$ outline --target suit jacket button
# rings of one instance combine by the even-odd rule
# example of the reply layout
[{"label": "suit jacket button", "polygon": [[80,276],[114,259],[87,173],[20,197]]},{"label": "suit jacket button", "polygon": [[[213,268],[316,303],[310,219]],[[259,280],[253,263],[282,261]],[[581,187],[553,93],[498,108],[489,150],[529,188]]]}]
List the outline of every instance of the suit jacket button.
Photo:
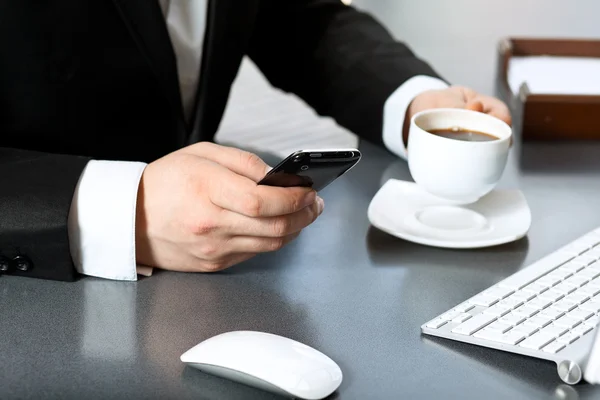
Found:
[{"label": "suit jacket button", "polygon": [[13,258],[13,261],[15,265],[16,269],[24,272],[28,271],[32,269],[33,265],[31,261],[28,257],[21,255],[20,255]]},{"label": "suit jacket button", "polygon": [[5,273],[9,271],[10,267],[10,261],[7,257],[1,256],[0,257],[0,273]]}]

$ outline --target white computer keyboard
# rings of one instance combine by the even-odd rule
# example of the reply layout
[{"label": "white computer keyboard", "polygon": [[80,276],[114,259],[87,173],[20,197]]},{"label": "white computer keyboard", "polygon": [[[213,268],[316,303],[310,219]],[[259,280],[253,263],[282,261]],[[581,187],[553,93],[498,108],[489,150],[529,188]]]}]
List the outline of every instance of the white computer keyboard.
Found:
[{"label": "white computer keyboard", "polygon": [[559,375],[563,381],[572,384],[581,381],[586,360],[595,337],[596,327],[600,319],[600,228],[581,237],[535,263],[521,270],[421,326],[423,333],[557,362]]}]

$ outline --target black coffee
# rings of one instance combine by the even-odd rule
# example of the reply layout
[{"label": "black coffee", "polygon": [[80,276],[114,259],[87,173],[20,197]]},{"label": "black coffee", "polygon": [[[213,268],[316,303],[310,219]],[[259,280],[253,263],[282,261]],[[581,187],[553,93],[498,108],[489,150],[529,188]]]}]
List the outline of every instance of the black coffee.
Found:
[{"label": "black coffee", "polygon": [[466,130],[461,128],[451,128],[449,129],[441,129],[429,130],[428,132],[432,133],[432,134],[447,138],[464,141],[481,142],[489,141],[498,140],[499,138],[490,134],[482,132],[470,130]]}]

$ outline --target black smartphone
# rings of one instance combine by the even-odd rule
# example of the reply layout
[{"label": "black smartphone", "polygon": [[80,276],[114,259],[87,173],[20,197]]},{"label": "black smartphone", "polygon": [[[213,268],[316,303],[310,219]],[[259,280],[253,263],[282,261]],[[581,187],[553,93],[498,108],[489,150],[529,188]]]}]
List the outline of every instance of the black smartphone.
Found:
[{"label": "black smartphone", "polygon": [[292,187],[296,186],[311,187],[318,192],[323,189],[336,179],[347,172],[358,163],[362,156],[359,150],[355,149],[324,149],[322,150],[300,150],[293,153],[286,158],[271,170],[266,175],[258,184],[263,185],[286,187]]}]

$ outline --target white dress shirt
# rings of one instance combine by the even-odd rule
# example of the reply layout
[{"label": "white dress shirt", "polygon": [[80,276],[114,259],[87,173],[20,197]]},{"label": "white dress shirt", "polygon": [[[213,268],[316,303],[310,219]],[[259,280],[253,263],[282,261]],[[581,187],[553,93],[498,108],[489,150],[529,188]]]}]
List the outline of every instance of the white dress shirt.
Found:
[{"label": "white dress shirt", "polygon": [[[76,189],[70,211],[68,224],[71,253],[77,271],[85,275],[118,280],[136,280],[138,274],[150,275],[151,269],[137,266],[135,251],[135,215],[138,185],[146,164],[137,162],[91,160],[84,169]],[[203,41],[206,28],[207,0],[158,0],[163,12],[176,57],[183,105],[186,118],[190,118],[198,83]],[[406,150],[402,137],[402,132],[406,110],[414,97],[426,90],[447,88],[447,84],[439,79],[425,76],[417,76],[408,80],[392,93],[385,103],[384,110],[383,142],[389,150],[402,158],[406,158]]]}]

